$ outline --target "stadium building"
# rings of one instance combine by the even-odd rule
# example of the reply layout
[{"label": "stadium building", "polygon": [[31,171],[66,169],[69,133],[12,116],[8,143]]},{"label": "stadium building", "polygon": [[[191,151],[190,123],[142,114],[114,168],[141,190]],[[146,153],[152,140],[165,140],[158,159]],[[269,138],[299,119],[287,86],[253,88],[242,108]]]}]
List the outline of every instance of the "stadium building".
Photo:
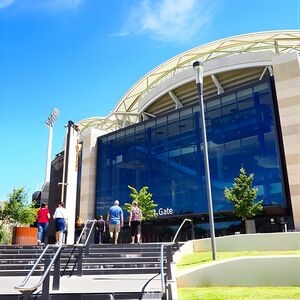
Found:
[{"label": "stadium building", "polygon": [[148,240],[170,240],[183,219],[188,217],[193,219],[197,239],[209,235],[208,213],[202,139],[199,117],[199,101],[192,63],[198,60],[204,61],[204,98],[214,216],[217,236],[243,231],[243,223],[233,214],[232,205],[224,198],[224,188],[232,186],[234,178],[238,176],[240,167],[244,167],[247,173],[254,173],[254,185],[258,190],[258,199],[263,201],[264,213],[256,218],[256,231],[261,232],[281,231],[285,222],[289,230],[300,230],[300,31],[273,31],[248,34],[221,39],[189,50],[174,57],[155,68],[134,84],[118,102],[112,112],[107,117],[94,117],[68,124],[64,152],[58,155],[52,163],[52,173],[49,197],[57,202],[63,199],[71,215],[70,227],[78,214],[84,219],[92,218],[100,214],[105,215],[115,199],[120,200],[121,205],[130,201],[128,185],[139,188],[147,185],[157,206],[158,218],[148,224],[151,228],[146,235]]}]

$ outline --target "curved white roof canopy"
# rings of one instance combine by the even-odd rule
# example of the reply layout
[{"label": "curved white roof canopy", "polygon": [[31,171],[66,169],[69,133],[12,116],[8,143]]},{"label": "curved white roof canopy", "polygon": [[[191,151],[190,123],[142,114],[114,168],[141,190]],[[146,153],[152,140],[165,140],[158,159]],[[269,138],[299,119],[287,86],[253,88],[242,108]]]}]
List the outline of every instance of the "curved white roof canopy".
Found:
[{"label": "curved white roof canopy", "polygon": [[138,122],[140,114],[138,112],[138,103],[150,90],[159,85],[165,80],[184,70],[191,68],[194,61],[199,60],[207,61],[238,54],[254,52],[271,51],[277,54],[286,53],[296,51],[300,52],[300,30],[289,30],[285,31],[275,31],[254,33],[236,36],[215,41],[192,49],[182,53],[170,59],[148,73],[132,86],[119,101],[111,113],[106,117],[93,117],[79,121],[77,124],[82,132],[90,127],[95,128],[110,132]]}]

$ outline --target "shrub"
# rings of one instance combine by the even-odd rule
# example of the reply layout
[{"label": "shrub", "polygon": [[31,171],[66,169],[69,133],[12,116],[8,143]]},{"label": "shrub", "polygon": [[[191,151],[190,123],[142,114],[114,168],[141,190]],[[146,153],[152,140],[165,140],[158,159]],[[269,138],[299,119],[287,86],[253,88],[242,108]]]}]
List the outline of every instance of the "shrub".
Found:
[{"label": "shrub", "polygon": [[233,203],[235,214],[244,221],[248,219],[252,218],[261,213],[263,209],[262,202],[263,201],[255,202],[257,195],[257,189],[252,187],[254,177],[253,173],[247,176],[245,169],[241,167],[240,171],[240,175],[234,179],[234,183],[232,188],[225,188],[224,193],[225,196],[228,201]]},{"label": "shrub", "polygon": [[[157,214],[155,209],[158,205],[157,203],[156,205],[152,199],[152,194],[148,192],[148,187],[146,186],[142,187],[138,192],[136,188],[135,188],[129,185],[128,184],[128,188],[131,190],[130,197],[132,200],[132,202],[135,201],[137,202],[139,207],[142,211],[143,220],[145,221],[148,220],[153,219],[157,217]],[[125,203],[124,208],[126,210],[129,212],[131,211],[131,206],[133,205],[129,203]]]},{"label": "shrub", "polygon": [[20,188],[18,189],[13,189],[12,193],[9,194],[9,200],[4,203],[1,214],[1,219],[6,223],[12,223],[15,225],[13,226],[29,225],[33,224],[36,220],[37,210],[34,202],[28,204],[26,200],[27,199],[27,195],[24,188]]}]

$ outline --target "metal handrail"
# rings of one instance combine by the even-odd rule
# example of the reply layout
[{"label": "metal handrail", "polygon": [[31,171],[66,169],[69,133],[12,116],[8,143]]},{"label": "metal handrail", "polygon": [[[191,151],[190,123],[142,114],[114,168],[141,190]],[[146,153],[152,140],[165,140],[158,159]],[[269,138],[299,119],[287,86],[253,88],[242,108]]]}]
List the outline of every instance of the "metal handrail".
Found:
[{"label": "metal handrail", "polygon": [[[28,274],[20,285],[13,287],[16,289],[20,292],[26,293],[31,292],[31,293],[37,290],[43,283],[49,274],[53,265],[60,254],[60,253],[62,249],[63,245],[61,245],[58,247],[56,252],[52,259],[48,265],[41,278],[37,284],[30,286],[26,286],[27,283],[36,268],[46,253],[50,246],[51,245],[47,245],[37,260]],[[81,249],[86,248],[87,245],[91,236],[91,234],[95,225],[96,220],[95,219],[93,220],[87,220],[87,221],[76,243],[73,248],[74,251],[75,247],[80,247]],[[84,244],[79,244],[81,238],[84,232],[87,228],[88,223],[89,223],[92,222],[91,228],[86,240]],[[82,256],[82,250],[80,255]]]},{"label": "metal handrail", "polygon": [[[74,252],[76,247],[83,249],[87,246],[88,243],[94,226],[96,221],[98,220],[94,219],[92,220],[87,220],[76,242],[73,246],[73,248],[66,264],[65,265],[64,269],[61,276],[63,276],[68,265]],[[79,243],[83,235],[87,228],[88,224],[88,223],[93,222],[89,233],[86,239],[85,244],[81,244]],[[80,255],[80,259],[82,259],[81,255],[82,256],[83,251],[82,249],[79,253],[79,256],[77,256],[77,258],[73,266],[70,277],[73,273],[77,263]]]},{"label": "metal handrail", "polygon": [[191,222],[192,224],[192,220],[187,218],[185,219],[184,220],[178,229],[173,239],[172,243],[175,244],[177,237],[181,229],[186,221]]},{"label": "metal handrail", "polygon": [[87,226],[89,221],[88,219],[84,226],[75,244],[77,244],[75,245],[79,244],[80,241],[84,233],[87,228]]},{"label": "metal handrail", "polygon": [[[87,220],[85,225],[82,230],[80,235],[77,240],[75,244],[78,245],[79,245],[79,243],[83,235],[87,228],[89,222],[93,222],[93,224],[91,228],[92,231],[92,228],[94,225],[96,221],[95,219],[91,220]],[[90,235],[89,235],[87,239],[85,240],[87,241]]]},{"label": "metal handrail", "polygon": [[[176,244],[176,240],[179,233],[185,222],[191,222],[193,225],[193,221],[190,219],[186,219],[188,218],[184,219],[182,223],[178,229],[174,237],[172,242],[168,243],[163,243],[161,244],[160,259],[160,268],[161,286],[162,291],[165,295],[166,291],[165,275],[164,270],[164,246],[171,246]],[[169,263],[171,262],[166,262]]]},{"label": "metal handrail", "polygon": [[16,289],[21,292],[22,291],[35,291],[43,282],[47,276],[50,271],[52,266],[56,260],[56,259],[60,253],[61,250],[63,245],[60,245],[57,250],[54,256],[50,262],[47,268],[43,274],[43,275],[39,281],[36,285],[27,287],[25,286],[31,276],[38,264],[41,260],[45,254],[48,249],[50,245],[47,245],[46,247],[34,265],[29,273],[24,280],[20,285],[13,287]]},{"label": "metal handrail", "polygon": [[47,245],[44,250],[39,257],[35,263],[32,268],[23,281],[20,285],[15,287],[17,290],[17,287],[25,286],[25,285],[28,281],[35,269],[41,260],[44,255],[47,251],[50,245]]},{"label": "metal handrail", "polygon": [[161,280],[161,284],[162,292],[165,293],[165,280],[164,276],[165,278],[164,271],[164,244],[161,244],[160,259],[160,270]]},{"label": "metal handrail", "polygon": [[88,222],[93,222],[91,226],[90,230],[85,242],[84,246],[86,246],[89,241],[91,234],[95,225],[95,222],[98,220],[94,219],[92,220],[88,220]]}]

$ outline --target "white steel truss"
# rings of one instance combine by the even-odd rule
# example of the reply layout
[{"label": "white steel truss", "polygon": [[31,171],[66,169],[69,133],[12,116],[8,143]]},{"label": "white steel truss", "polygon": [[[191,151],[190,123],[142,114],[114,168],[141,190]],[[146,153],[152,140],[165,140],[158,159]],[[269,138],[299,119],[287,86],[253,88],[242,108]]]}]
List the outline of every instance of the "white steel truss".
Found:
[{"label": "white steel truss", "polygon": [[281,31],[261,32],[236,36],[219,40],[197,47],[182,53],[165,62],[154,69],[147,74],[131,87],[119,101],[111,113],[106,117],[95,117],[82,120],[77,124],[80,130],[83,131],[91,127],[100,129],[107,132],[111,132],[116,130],[138,122],[141,118],[138,112],[138,103],[150,90],[159,85],[165,80],[187,69],[191,68],[194,61],[199,60],[207,61],[243,53],[269,51],[279,54],[293,52],[295,51],[300,53],[300,30],[292,30],[290,31]]}]

